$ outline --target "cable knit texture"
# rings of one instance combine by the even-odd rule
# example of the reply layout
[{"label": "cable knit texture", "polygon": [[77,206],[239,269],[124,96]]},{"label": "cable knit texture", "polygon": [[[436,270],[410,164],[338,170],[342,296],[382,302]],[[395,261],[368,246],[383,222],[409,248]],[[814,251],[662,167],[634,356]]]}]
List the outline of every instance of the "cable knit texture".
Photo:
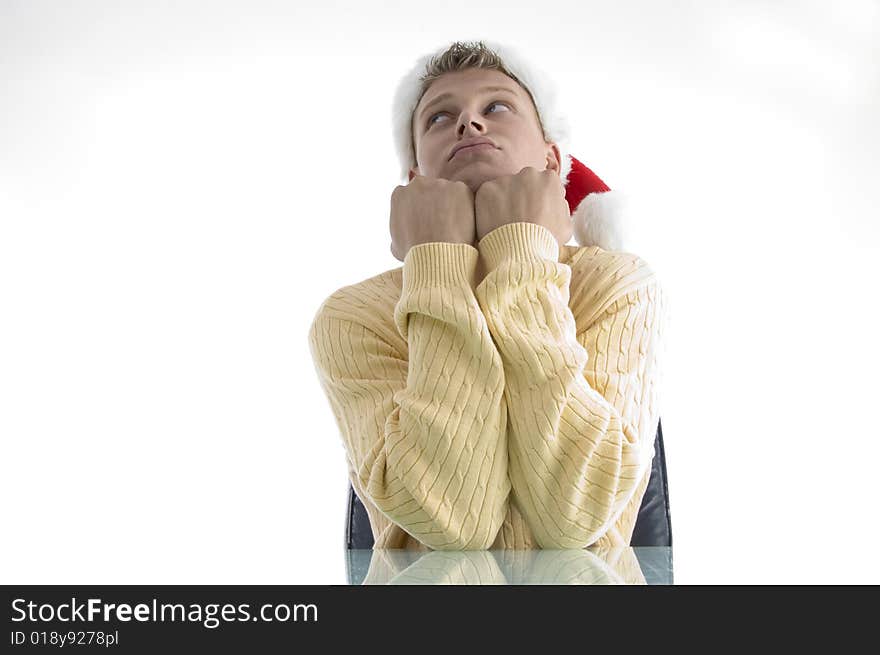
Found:
[{"label": "cable knit texture", "polygon": [[[411,248],[402,266],[333,293],[320,307],[308,333],[312,356],[344,442],[352,485],[368,511],[376,547],[451,550],[611,547],[628,546],[648,480],[657,424],[665,312],[662,291],[651,268],[634,254],[558,244],[550,231],[537,224],[516,221],[494,229],[474,247],[466,244],[426,243]],[[480,262],[486,276],[477,278]]]}]

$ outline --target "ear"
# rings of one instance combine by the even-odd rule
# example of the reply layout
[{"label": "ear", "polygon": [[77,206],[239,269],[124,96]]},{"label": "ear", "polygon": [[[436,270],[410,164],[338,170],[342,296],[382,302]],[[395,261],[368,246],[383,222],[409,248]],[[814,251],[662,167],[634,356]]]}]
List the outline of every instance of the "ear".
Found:
[{"label": "ear", "polygon": [[548,150],[546,156],[546,165],[545,170],[555,170],[561,177],[561,155],[558,146],[554,143],[548,143]]}]

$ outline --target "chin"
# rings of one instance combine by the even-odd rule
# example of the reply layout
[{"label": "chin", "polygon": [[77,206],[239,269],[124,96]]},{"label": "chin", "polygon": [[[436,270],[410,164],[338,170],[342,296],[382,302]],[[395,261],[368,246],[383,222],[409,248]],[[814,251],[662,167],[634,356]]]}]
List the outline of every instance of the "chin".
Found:
[{"label": "chin", "polygon": [[471,171],[458,175],[453,175],[451,179],[464,182],[474,193],[484,182],[492,180],[509,173],[496,170],[485,170],[483,171]]}]

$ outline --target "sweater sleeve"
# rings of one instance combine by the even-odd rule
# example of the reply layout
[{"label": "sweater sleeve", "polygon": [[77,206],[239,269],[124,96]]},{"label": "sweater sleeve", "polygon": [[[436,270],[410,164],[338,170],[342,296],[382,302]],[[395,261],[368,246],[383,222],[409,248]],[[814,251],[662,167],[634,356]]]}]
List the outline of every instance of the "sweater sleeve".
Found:
[{"label": "sweater sleeve", "polygon": [[507,476],[506,406],[503,401],[503,366],[473,292],[478,251],[470,245],[434,242],[412,247],[404,260],[402,293],[393,313],[394,325],[408,345],[408,358],[357,319],[355,312],[344,312],[343,301],[325,302],[310,330],[310,342],[315,365],[343,436],[351,470],[356,474],[362,490],[381,512],[422,543],[436,550],[473,550],[490,548],[506,514],[510,483]]},{"label": "sweater sleeve", "polygon": [[634,495],[651,461],[658,417],[656,400],[660,325],[662,321],[660,290],[653,275],[632,275],[630,284],[614,279],[598,317],[580,333],[569,304],[570,266],[558,262],[558,244],[550,231],[538,224],[519,222],[501,226],[485,236],[478,245],[485,258],[488,273],[475,291],[503,361],[510,426],[509,473],[515,498],[541,548],[583,548],[596,542],[612,527]]}]

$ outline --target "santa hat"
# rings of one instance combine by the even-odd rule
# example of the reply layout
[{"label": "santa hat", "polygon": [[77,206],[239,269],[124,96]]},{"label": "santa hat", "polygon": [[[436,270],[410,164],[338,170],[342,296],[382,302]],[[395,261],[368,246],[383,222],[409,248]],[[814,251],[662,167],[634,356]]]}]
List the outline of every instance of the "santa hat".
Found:
[{"label": "santa hat", "polygon": [[[561,158],[560,175],[566,188],[566,198],[572,216],[575,240],[582,246],[594,245],[606,250],[623,250],[621,199],[618,192],[614,192],[591,170],[568,152],[569,129],[567,120],[557,102],[555,84],[544,71],[532,65],[510,47],[484,40],[480,42],[500,58],[504,66],[530,94],[534,102],[546,139],[557,144]],[[392,126],[395,145],[401,166],[401,179],[406,183],[410,169],[416,167],[412,137],[412,115],[421,97],[421,81],[431,60],[438,57],[450,47],[450,43],[427,55],[420,57],[413,68],[400,80],[394,96],[392,111]]]}]

